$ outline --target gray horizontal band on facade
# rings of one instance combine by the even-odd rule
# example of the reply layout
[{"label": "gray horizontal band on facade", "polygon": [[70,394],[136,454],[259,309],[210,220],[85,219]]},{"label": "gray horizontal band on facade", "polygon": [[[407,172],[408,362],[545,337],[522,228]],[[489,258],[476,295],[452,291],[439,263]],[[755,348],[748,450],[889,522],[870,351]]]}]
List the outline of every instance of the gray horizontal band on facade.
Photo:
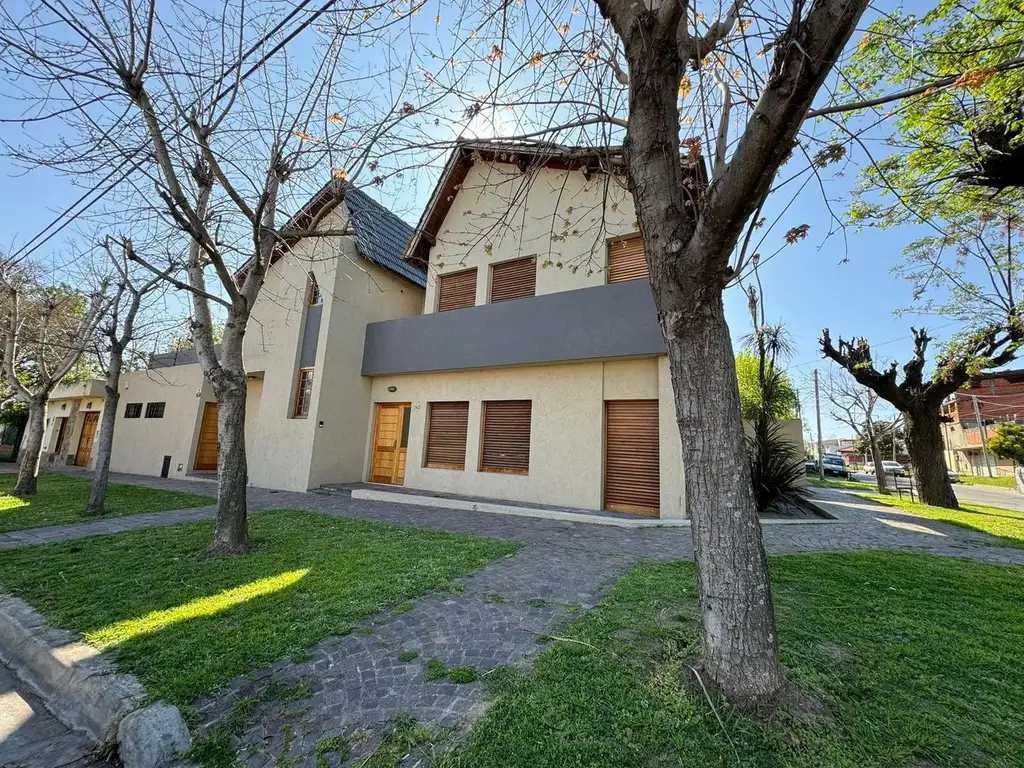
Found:
[{"label": "gray horizontal band on facade", "polygon": [[649,284],[645,279],[562,292],[451,311],[430,313],[366,325],[362,371],[363,376],[374,376],[626,357],[658,355],[666,352]]}]

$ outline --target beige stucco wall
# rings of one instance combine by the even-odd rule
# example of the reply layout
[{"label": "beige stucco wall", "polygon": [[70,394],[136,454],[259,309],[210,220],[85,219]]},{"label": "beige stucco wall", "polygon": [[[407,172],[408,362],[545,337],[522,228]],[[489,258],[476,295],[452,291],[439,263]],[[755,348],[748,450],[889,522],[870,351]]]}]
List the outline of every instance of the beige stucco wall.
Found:
[{"label": "beige stucco wall", "polygon": [[[199,426],[205,402],[213,400],[212,390],[205,382],[199,363],[126,373],[121,376],[119,410],[116,419],[111,465],[113,471],[153,475],[159,475],[164,455],[171,455],[170,477],[183,477],[192,470]],[[145,419],[146,402],[165,402],[165,413],[162,419]],[[124,419],[125,404],[143,402],[143,416],[137,419]]]},{"label": "beige stucco wall", "polygon": [[[250,482],[255,486],[302,491],[326,482],[359,481],[362,471],[371,382],[360,374],[366,323],[418,314],[423,302],[423,290],[360,257],[351,237],[301,241],[290,255],[274,264],[252,314],[253,320],[245,339],[244,358],[250,377],[246,424]],[[307,275],[312,272],[324,297],[317,348],[309,417],[293,417],[300,349],[306,310]],[[345,212],[337,211],[324,222],[325,229],[340,229],[346,225]],[[252,413],[258,398],[257,413]]]},{"label": "beige stucco wall", "polygon": [[[96,454],[96,442],[103,419],[104,404],[102,382],[96,380],[74,385],[60,386],[54,391],[59,397],[51,397],[47,405],[44,432],[42,456],[43,462],[57,466],[65,466],[70,456],[72,464],[77,453],[86,412],[96,412],[100,414],[97,426],[89,468],[94,465]],[[59,433],[59,418],[68,418],[69,432],[60,456],[55,455]]]},{"label": "beige stucco wall", "polygon": [[[609,399],[658,399],[661,404],[660,444],[661,472],[661,516],[684,517],[682,460],[670,391],[664,388],[666,364],[657,358],[625,361],[601,362],[382,377],[373,380],[372,400],[376,402],[411,403],[411,418],[405,483],[406,487],[508,500],[597,509],[602,508],[604,400]],[[478,471],[480,449],[482,401],[529,398],[532,402],[530,469],[527,476]],[[424,468],[424,441],[428,401],[469,401],[469,427],[465,471]],[[371,448],[370,432],[373,416],[371,411],[364,454],[364,478],[368,476]]]},{"label": "beige stucco wall", "polygon": [[536,256],[538,267],[535,293],[539,295],[605,284],[606,242],[610,237],[636,232],[636,218],[631,196],[616,179],[598,173],[587,180],[582,172],[546,168],[534,169],[525,174],[512,164],[478,162],[469,170],[430,251],[430,266],[423,312],[435,311],[437,276],[477,266],[477,305],[488,303],[490,279],[489,265],[527,256]]}]

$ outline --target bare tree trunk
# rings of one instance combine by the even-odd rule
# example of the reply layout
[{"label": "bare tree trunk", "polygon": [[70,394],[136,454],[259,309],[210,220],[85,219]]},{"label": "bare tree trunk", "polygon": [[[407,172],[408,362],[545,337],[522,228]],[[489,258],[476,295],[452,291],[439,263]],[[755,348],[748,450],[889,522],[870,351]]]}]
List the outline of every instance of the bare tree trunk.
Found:
[{"label": "bare tree trunk", "polygon": [[119,380],[122,368],[123,354],[120,350],[112,347],[105,384],[105,400],[95,462],[95,470],[86,511],[86,515],[97,516],[105,513],[105,499],[109,478],[109,472],[116,419],[119,401]]},{"label": "bare tree trunk", "polygon": [[921,501],[926,504],[952,509],[959,509],[959,504],[950,483],[943,453],[943,444],[941,432],[941,416],[938,408],[923,407],[912,411],[905,412],[907,432],[907,445]]},{"label": "bare tree trunk", "polygon": [[37,491],[37,480],[43,440],[45,423],[45,412],[47,397],[29,399],[29,412],[19,469],[17,484],[11,493],[16,496],[34,495]]},{"label": "bare tree trunk", "polygon": [[630,119],[624,149],[630,181],[651,274],[652,289],[667,348],[678,424],[682,440],[687,510],[691,517],[702,624],[703,670],[734,706],[750,710],[771,707],[786,683],[778,653],[771,586],[745,446],[734,357],[722,300],[725,267],[734,241],[720,244],[722,254],[693,236],[695,213],[684,180],[679,150],[677,96],[682,69],[674,52],[675,33],[648,37],[627,48],[630,66]]},{"label": "bare tree trunk", "polygon": [[756,508],[745,449],[731,339],[719,294],[716,301],[688,306],[685,312],[673,312],[663,319],[678,421],[683,447],[687,507],[691,516],[703,633],[704,669],[731,702],[740,708],[757,709],[778,694],[786,683],[778,656],[772,595],[760,524]]},{"label": "bare tree trunk", "polygon": [[868,420],[867,435],[870,453],[875,469],[876,488],[880,494],[888,494],[887,482],[882,462],[883,458],[874,429],[870,422],[872,414],[868,413]]},{"label": "bare tree trunk", "polygon": [[247,504],[247,463],[245,447],[246,381],[244,370],[240,374],[225,369],[221,385],[217,393],[218,411],[218,503],[216,529],[213,543],[209,551],[211,555],[237,555],[248,552]]}]

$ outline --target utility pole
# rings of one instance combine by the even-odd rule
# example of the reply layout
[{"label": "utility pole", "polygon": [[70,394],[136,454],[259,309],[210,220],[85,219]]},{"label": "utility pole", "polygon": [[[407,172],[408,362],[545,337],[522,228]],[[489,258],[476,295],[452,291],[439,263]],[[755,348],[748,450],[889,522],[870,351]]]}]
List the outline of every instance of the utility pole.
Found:
[{"label": "utility pole", "polygon": [[987,431],[983,421],[981,418],[979,408],[977,397],[972,395],[973,410],[980,429],[981,437],[982,450],[985,461],[987,471],[990,478],[994,476],[991,464],[991,461],[987,446]]},{"label": "utility pole", "polygon": [[892,461],[895,462],[897,455],[897,427],[899,416],[898,414],[893,416],[892,437]]},{"label": "utility pole", "polygon": [[819,383],[818,370],[814,369],[813,373],[815,396],[816,422],[817,426],[817,441],[818,463],[818,470],[819,480],[824,482],[823,460],[823,451],[821,433],[820,401],[819,392]]}]

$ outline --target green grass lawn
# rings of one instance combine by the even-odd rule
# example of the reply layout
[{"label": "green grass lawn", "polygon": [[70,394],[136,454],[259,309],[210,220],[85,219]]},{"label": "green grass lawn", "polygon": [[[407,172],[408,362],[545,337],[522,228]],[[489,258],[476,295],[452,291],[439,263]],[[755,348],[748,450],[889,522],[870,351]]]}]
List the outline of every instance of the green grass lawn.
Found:
[{"label": "green grass lawn", "polygon": [[858,496],[926,518],[989,534],[998,537],[1002,545],[1011,547],[1024,549],[1024,512],[1015,510],[961,502],[959,510],[951,510],[910,501],[905,493],[903,500],[896,496],[887,496],[874,493],[857,493]]},{"label": "green grass lawn", "polygon": [[1012,489],[1016,488],[1015,478],[1011,476],[988,477],[982,476],[961,475],[959,480],[966,485],[975,485],[992,486]]},{"label": "green grass lawn", "polygon": [[310,646],[326,636],[348,633],[356,622],[429,591],[446,588],[453,579],[517,549],[513,543],[336,518],[293,510],[254,514],[249,525],[254,552],[239,558],[207,558],[202,555],[212,538],[213,523],[193,523],[0,552],[0,585],[38,608],[52,624],[82,633],[89,643],[112,654],[123,670],[137,675],[153,696],[181,705],[239,675]]},{"label": "green grass lawn", "polygon": [[807,480],[810,485],[818,487],[846,490],[850,489],[855,490],[863,490],[875,487],[873,483],[869,483],[852,480],[846,480],[835,478],[827,478],[823,481],[814,476],[808,476]]},{"label": "green grass lawn", "polygon": [[[91,484],[91,480],[44,472],[38,479],[38,494],[23,498],[9,494],[18,480],[15,474],[0,475],[0,532],[34,528],[100,519],[84,515]],[[175,492],[138,486],[111,483],[108,487],[104,518],[211,505],[217,502],[210,496]]]},{"label": "green grass lawn", "polygon": [[642,564],[621,581],[595,610],[582,616],[568,633],[572,642],[558,642],[539,658],[532,673],[511,680],[463,745],[441,765],[465,768],[618,768],[686,766],[751,766],[779,768],[920,768],[1024,765],[1024,644],[1019,639],[1024,620],[1024,569],[919,555],[873,553],[778,557],[771,562],[783,658],[794,682],[826,704],[829,718],[797,719],[783,713],[766,727],[719,708],[720,724],[705,698],[685,685],[681,671],[697,649],[694,572],[690,563]]}]

